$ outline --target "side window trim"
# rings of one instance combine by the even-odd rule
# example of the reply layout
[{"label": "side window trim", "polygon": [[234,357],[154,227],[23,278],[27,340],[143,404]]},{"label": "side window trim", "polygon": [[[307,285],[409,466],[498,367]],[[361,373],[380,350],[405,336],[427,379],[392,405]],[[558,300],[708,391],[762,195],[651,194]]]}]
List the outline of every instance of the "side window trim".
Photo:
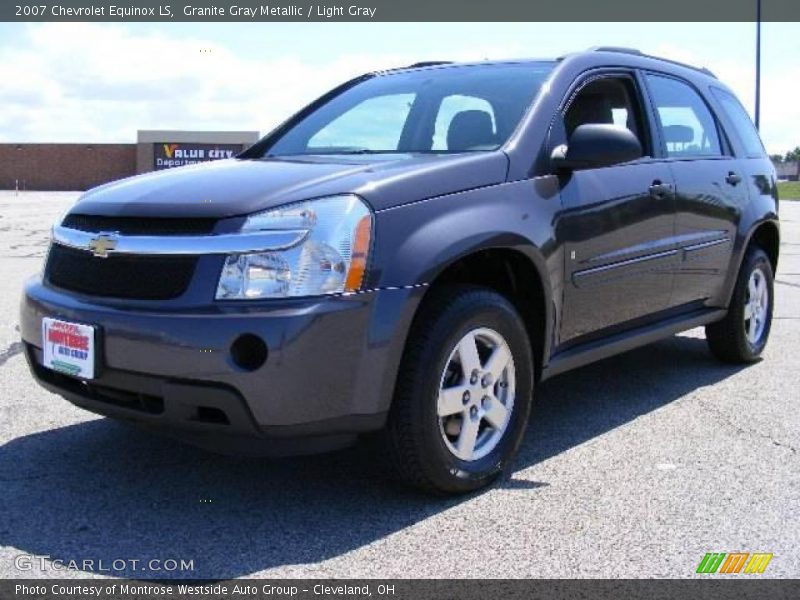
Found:
[{"label": "side window trim", "polygon": [[[646,111],[646,105],[643,91],[637,78],[636,69],[608,68],[596,68],[580,74],[569,88],[561,100],[550,124],[548,131],[552,130],[556,118],[563,119],[572,102],[582,89],[596,80],[612,78],[628,80],[633,88],[634,97],[629,99],[635,104],[634,109],[638,110],[641,122],[638,123],[643,143],[643,155],[640,161],[647,161],[655,158],[656,145],[650,118]],[[550,145],[550,133],[546,137],[546,143]]]},{"label": "side window trim", "polygon": [[645,113],[645,118],[648,123],[651,135],[652,153],[654,159],[663,160],[667,160],[666,147],[649,86],[646,77],[647,72],[641,69],[637,69],[635,73],[641,92]]},{"label": "side window trim", "polygon": [[[639,74],[645,89],[650,113],[649,117],[656,129],[659,142],[659,153],[663,160],[672,161],[729,159],[736,157],[733,147],[716,110],[704,93],[691,82],[672,73],[668,73],[651,69],[639,69]],[[648,75],[671,79],[687,86],[696,93],[706,107],[714,122],[715,129],[720,143],[721,155],[672,156],[668,155],[661,122],[648,80]]]}]

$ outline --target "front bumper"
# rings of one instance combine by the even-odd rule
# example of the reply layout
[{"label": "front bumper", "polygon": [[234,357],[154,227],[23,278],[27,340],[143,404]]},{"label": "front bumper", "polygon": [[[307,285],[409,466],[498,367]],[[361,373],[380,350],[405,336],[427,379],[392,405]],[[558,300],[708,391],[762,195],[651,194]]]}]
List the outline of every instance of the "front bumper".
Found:
[{"label": "front bumper", "polygon": [[[174,306],[137,302],[105,302],[52,288],[36,277],[27,282],[21,306],[21,334],[32,373],[41,385],[88,410],[163,430],[201,445],[244,451],[255,438],[275,440],[354,434],[382,428],[388,411],[408,328],[423,290],[416,288],[372,291],[353,295],[263,302],[213,303],[201,306]],[[42,367],[41,320],[47,316],[96,325],[99,329],[97,378],[85,383]],[[252,372],[238,367],[231,357],[230,345],[242,334],[255,334],[265,342],[269,351],[265,364]]]}]

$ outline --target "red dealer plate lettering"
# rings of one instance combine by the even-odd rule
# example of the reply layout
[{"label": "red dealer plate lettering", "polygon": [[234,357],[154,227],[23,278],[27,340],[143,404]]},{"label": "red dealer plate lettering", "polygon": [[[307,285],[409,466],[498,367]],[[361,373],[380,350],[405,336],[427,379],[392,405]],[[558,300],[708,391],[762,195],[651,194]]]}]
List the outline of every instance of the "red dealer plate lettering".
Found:
[{"label": "red dealer plate lettering", "polygon": [[74,323],[45,317],[42,322],[43,362],[44,366],[64,374],[81,379],[92,379],[95,375],[95,327],[89,325]]}]

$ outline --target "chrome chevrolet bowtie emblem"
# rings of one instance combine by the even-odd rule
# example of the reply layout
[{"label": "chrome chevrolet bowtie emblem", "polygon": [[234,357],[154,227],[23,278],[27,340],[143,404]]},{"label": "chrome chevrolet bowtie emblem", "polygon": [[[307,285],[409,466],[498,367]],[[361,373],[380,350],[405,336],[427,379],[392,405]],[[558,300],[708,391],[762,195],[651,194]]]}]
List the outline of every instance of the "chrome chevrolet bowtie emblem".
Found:
[{"label": "chrome chevrolet bowtie emblem", "polygon": [[116,235],[112,233],[102,233],[91,240],[88,245],[88,248],[94,256],[104,258],[109,256],[109,252],[113,250],[117,245]]}]

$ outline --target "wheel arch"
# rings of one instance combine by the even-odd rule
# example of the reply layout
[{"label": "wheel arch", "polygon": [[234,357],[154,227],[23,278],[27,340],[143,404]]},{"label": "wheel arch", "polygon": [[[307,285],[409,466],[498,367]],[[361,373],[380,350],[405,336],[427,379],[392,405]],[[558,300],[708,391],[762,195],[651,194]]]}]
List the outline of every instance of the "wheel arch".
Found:
[{"label": "wheel arch", "polygon": [[552,299],[552,292],[543,256],[528,242],[526,246],[507,245],[478,247],[454,257],[429,275],[428,286],[417,309],[418,313],[433,290],[445,285],[464,284],[486,287],[502,295],[512,303],[524,321],[534,355],[535,377],[539,379],[550,352],[555,310]]},{"label": "wheel arch", "polygon": [[756,225],[751,231],[748,237],[745,247],[745,252],[755,241],[765,251],[770,261],[774,274],[777,270],[780,241],[780,231],[777,221],[769,220],[765,220]]},{"label": "wheel arch", "polygon": [[747,251],[753,243],[758,243],[766,252],[775,274],[777,267],[779,254],[780,234],[779,223],[776,216],[768,216],[757,221],[748,229],[746,234],[740,237],[741,245],[737,245],[738,250],[731,259],[731,264],[720,299],[722,307],[727,308],[730,304],[734,291],[736,282]]}]

